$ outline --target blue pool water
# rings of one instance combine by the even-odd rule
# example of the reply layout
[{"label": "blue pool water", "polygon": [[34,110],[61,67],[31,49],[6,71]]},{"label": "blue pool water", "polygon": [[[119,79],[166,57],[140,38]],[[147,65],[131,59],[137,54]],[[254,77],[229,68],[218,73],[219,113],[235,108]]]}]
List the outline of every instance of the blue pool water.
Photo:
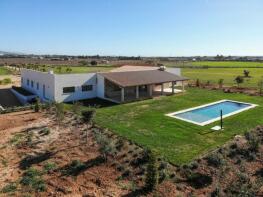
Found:
[{"label": "blue pool water", "polygon": [[251,106],[250,104],[246,104],[232,101],[223,101],[223,102],[215,104],[208,106],[203,107],[189,111],[176,114],[174,116],[199,123],[203,123],[220,117],[220,113],[221,109],[223,111],[223,115],[227,115],[234,112]]}]

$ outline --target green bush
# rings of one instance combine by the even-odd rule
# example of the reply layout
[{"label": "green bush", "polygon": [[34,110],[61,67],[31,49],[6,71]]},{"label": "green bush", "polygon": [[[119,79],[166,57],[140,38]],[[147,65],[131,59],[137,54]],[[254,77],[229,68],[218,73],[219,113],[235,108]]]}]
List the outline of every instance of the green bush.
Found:
[{"label": "green bush", "polygon": [[49,172],[55,170],[57,167],[56,163],[51,162],[47,162],[46,165],[45,163],[43,167],[45,172]]},{"label": "green bush", "polygon": [[49,135],[50,133],[50,129],[49,128],[46,128],[42,129],[39,133],[39,134],[44,135]]},{"label": "green bush", "polygon": [[213,154],[211,155],[210,155],[206,158],[207,160],[208,165],[216,167],[219,167],[223,162],[223,161],[222,157],[218,154]]},{"label": "green bush", "polygon": [[157,160],[155,154],[151,152],[149,152],[149,161],[147,167],[146,174],[145,185],[145,189],[148,191],[153,191],[156,187],[158,184],[158,169]]},{"label": "green bush", "polygon": [[16,191],[17,189],[17,185],[14,183],[10,183],[8,184],[2,188],[1,192],[4,193],[11,193]]},{"label": "green bush", "polygon": [[42,178],[42,173],[38,170],[34,168],[29,168],[28,170],[24,172],[23,176],[20,182],[22,185],[31,187],[34,190],[40,192],[42,192],[46,190],[46,186],[44,180]]},{"label": "green bush", "polygon": [[96,113],[95,109],[91,109],[93,110],[85,110],[81,112],[83,121],[89,123],[91,123],[92,122],[94,118]]}]

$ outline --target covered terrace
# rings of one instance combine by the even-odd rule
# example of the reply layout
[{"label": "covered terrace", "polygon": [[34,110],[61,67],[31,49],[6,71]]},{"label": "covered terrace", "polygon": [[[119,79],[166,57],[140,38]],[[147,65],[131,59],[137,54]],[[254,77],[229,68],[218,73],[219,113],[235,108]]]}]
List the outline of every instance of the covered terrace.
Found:
[{"label": "covered terrace", "polygon": [[[100,73],[104,78],[104,98],[118,103],[131,102],[129,101],[141,100],[163,95],[169,95],[184,91],[185,82],[189,79],[164,71],[156,70],[144,70],[142,71],[115,72],[104,73]],[[180,89],[176,89],[179,87],[180,85]]]}]

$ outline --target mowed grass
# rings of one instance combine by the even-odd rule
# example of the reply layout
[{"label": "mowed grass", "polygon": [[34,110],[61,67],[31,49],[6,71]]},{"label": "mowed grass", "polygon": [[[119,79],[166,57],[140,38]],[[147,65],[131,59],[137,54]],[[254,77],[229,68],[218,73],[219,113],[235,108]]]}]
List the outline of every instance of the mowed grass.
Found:
[{"label": "mowed grass", "polygon": [[169,67],[174,67],[178,66],[183,67],[193,67],[191,66],[198,67],[216,67],[229,68],[233,67],[236,68],[263,68],[263,63],[259,62],[248,62],[230,61],[196,61],[194,62],[164,62],[165,65]]},{"label": "mowed grass", "polygon": [[249,70],[251,78],[245,78],[244,83],[240,86],[247,87],[257,87],[258,85],[259,80],[263,79],[263,68],[217,68],[199,69],[187,68],[183,68],[182,71],[182,75],[189,78],[189,79],[194,80],[198,79],[205,84],[208,80],[212,83],[217,84],[219,79],[224,79],[224,84],[227,85],[234,85],[237,83],[233,80],[238,76],[244,76],[243,71],[245,70]]},{"label": "mowed grass", "polygon": [[12,72],[7,69],[3,67],[0,67],[0,75],[7,75],[12,74],[10,73]]},{"label": "mowed grass", "polygon": [[[103,108],[97,110],[96,123],[101,126],[111,129],[112,131],[133,141],[145,147],[155,150],[158,154],[174,164],[182,164],[187,163],[199,156],[224,144],[238,134],[242,134],[246,131],[263,124],[263,101],[262,97],[252,97],[241,94],[227,94],[220,91],[210,91],[208,90],[189,88],[185,94],[164,97],[143,101]],[[224,119],[224,124],[225,130],[220,132],[211,132],[210,128],[219,124],[219,122],[213,123],[203,127],[165,116],[165,114],[217,101],[223,99],[230,99],[238,101],[248,102],[261,105],[255,108]]]}]

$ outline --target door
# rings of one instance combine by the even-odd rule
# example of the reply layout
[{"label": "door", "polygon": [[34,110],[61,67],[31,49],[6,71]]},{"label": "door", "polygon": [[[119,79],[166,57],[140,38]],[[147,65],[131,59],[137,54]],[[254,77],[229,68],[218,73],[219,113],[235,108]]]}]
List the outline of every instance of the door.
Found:
[{"label": "door", "polygon": [[43,98],[46,98],[46,94],[45,85],[43,85]]}]

